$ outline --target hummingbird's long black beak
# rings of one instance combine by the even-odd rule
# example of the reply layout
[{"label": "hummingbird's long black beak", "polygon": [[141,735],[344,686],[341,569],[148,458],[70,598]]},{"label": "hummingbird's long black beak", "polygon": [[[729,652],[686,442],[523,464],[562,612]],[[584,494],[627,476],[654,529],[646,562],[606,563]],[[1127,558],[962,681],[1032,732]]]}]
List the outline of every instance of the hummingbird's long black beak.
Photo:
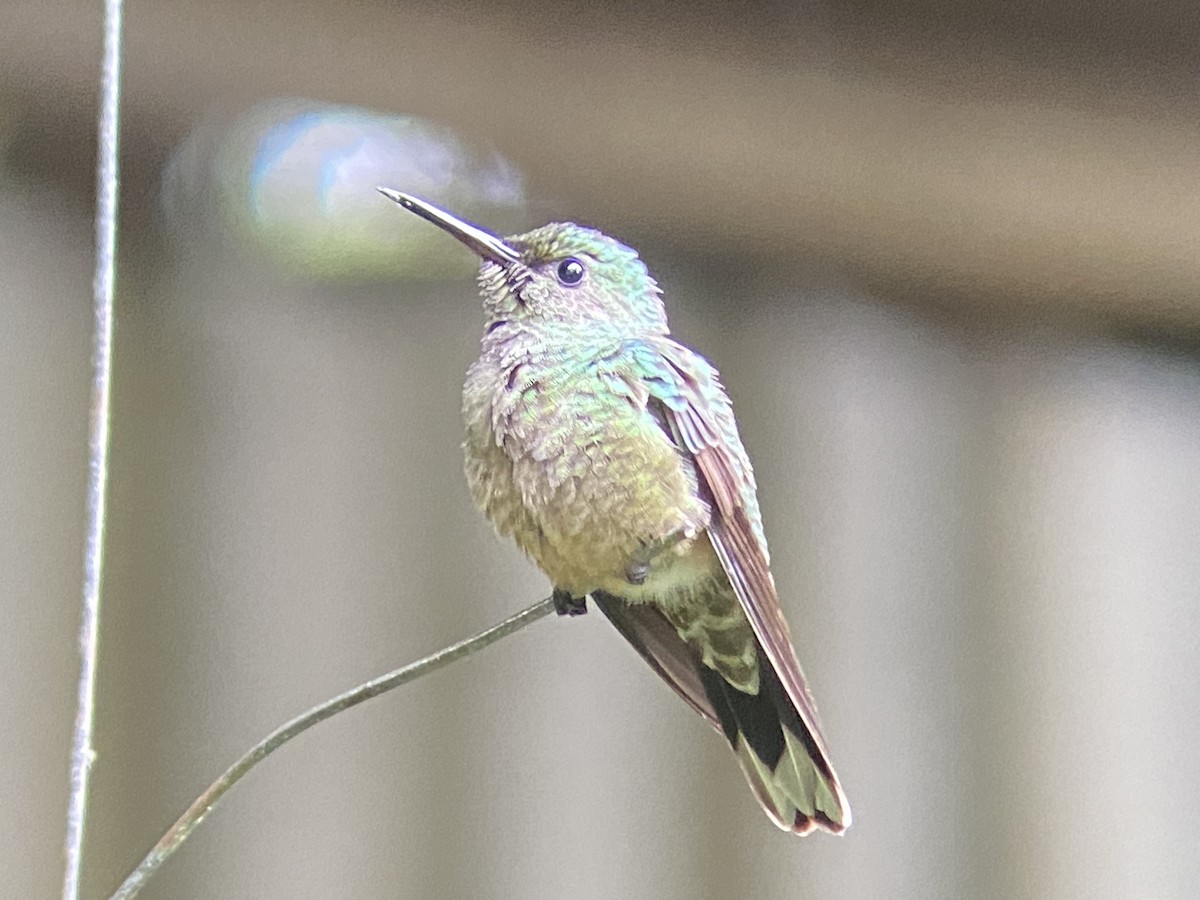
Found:
[{"label": "hummingbird's long black beak", "polygon": [[502,265],[507,265],[520,260],[520,254],[498,236],[465,221],[444,210],[417,197],[387,188],[377,187],[379,192],[397,204],[436,225],[455,237],[480,256]]}]

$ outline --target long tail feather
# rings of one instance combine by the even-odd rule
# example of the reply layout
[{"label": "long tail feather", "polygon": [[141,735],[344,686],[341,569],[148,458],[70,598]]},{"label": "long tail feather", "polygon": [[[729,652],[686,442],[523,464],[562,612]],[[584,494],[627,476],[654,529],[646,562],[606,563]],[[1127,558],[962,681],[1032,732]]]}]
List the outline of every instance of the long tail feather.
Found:
[{"label": "long tail feather", "polygon": [[713,669],[700,665],[701,680],[729,742],[753,791],[766,811],[780,828],[802,835],[819,828],[840,835],[849,824],[849,811],[842,800],[840,787],[770,664],[759,650],[760,676],[758,693],[750,694],[738,689]]}]

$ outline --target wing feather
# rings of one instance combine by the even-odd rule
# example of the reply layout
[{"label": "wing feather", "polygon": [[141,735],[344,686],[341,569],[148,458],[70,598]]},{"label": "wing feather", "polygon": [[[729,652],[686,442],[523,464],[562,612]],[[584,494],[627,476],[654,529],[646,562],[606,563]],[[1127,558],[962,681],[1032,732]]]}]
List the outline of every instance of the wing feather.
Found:
[{"label": "wing feather", "polygon": [[769,567],[769,556],[759,521],[753,473],[738,436],[731,406],[712,366],[701,357],[668,338],[638,341],[639,369],[654,373],[645,381],[653,397],[661,403],[676,440],[693,458],[701,485],[714,506],[709,537],[754,632],[800,718],[811,744],[811,755],[835,790],[849,826],[849,808],[830,764],[813,699],[792,647],[791,638]]},{"label": "wing feather", "polygon": [[701,715],[719,732],[722,728],[712,704],[706,693],[700,677],[700,660],[695,650],[680,637],[676,628],[652,604],[632,604],[619,597],[598,590],[590,595],[597,606],[617,629],[659,675],[697,712]]}]

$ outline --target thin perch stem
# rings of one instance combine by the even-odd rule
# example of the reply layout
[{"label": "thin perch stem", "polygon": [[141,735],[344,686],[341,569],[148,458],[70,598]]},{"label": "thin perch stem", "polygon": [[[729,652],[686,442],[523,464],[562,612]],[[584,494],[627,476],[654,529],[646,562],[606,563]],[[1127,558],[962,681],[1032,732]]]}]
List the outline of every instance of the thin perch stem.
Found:
[{"label": "thin perch stem", "polygon": [[95,754],[92,746],[99,625],[109,441],[109,417],[119,168],[118,148],[122,11],[122,0],[105,0],[103,53],[99,96],[93,295],[94,326],[92,358],[93,370],[90,410],[84,573],[79,640],[81,659],[70,769],[70,786],[66,825],[63,900],[75,900],[79,897],[90,773]]},{"label": "thin perch stem", "polygon": [[387,674],[380,676],[311,709],[281,726],[241,757],[201,794],[163,836],[112,896],[112,900],[127,900],[136,896],[149,878],[175,851],[208,814],[222,796],[257,764],[290,740],[325,719],[474,653],[554,611],[554,598],[546,598],[481,633]]}]

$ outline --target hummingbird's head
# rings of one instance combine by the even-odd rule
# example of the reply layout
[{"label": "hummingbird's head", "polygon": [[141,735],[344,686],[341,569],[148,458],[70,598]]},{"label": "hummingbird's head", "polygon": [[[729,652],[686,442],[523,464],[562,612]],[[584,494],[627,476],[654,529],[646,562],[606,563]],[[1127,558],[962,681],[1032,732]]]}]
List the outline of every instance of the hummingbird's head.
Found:
[{"label": "hummingbird's head", "polygon": [[616,327],[624,333],[669,333],[659,287],[633,249],[598,231],[570,223],[549,224],[523,234],[502,238],[464,221],[416,197],[381,188],[384,195],[459,239],[482,258],[479,280],[489,323],[503,322],[562,325],[579,328]]}]

